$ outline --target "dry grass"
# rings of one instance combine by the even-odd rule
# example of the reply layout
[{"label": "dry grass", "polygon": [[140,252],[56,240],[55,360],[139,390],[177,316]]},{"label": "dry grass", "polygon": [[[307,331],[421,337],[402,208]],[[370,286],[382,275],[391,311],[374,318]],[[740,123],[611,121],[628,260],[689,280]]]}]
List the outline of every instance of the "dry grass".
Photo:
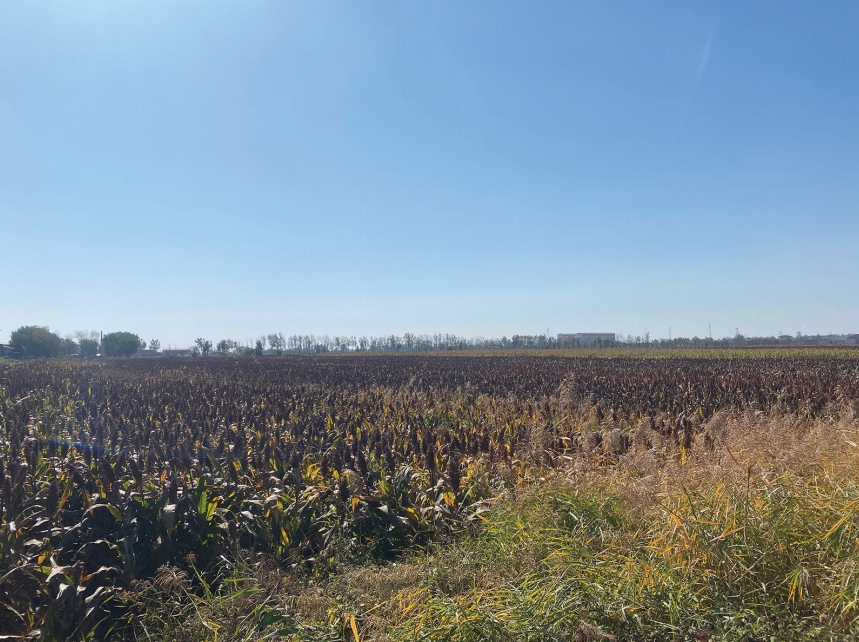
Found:
[{"label": "dry grass", "polygon": [[[614,491],[636,504],[636,498],[645,498],[646,504],[654,494],[692,489],[703,483],[746,486],[749,476],[785,473],[800,474],[814,468],[830,477],[848,477],[854,473],[859,456],[859,420],[846,416],[810,423],[783,416],[772,417],[749,412],[742,414],[717,413],[704,425],[687,457],[681,452],[666,445],[650,449],[637,444],[610,469],[596,468],[583,460],[572,470],[590,479],[608,482]],[[649,437],[656,445],[660,440],[660,436],[653,432]],[[712,440],[712,450],[704,446],[706,436]]]},{"label": "dry grass", "polygon": [[586,639],[584,630],[626,639],[755,639],[774,635],[779,639],[850,639],[857,631],[859,589],[853,587],[859,565],[855,528],[859,527],[859,490],[856,473],[859,457],[859,425],[851,414],[805,425],[786,418],[751,414],[714,417],[704,428],[713,440],[712,452],[698,443],[687,456],[675,449],[634,448],[612,465],[596,452],[538,486],[509,495],[493,510],[475,537],[429,551],[414,585],[402,589],[403,609],[390,615],[381,631],[377,622],[366,630],[367,639],[509,640]]},{"label": "dry grass", "polygon": [[[297,629],[283,639],[354,640],[353,621],[360,640],[667,640],[855,639],[859,630],[859,422],[852,408],[842,408],[813,423],[752,413],[713,416],[688,454],[649,435],[634,436],[630,450],[618,458],[596,450],[538,482],[500,495],[469,535],[431,545],[422,555],[396,564],[350,568],[324,582],[299,584],[277,568],[262,566],[235,588],[257,587],[234,600],[228,593],[212,599],[184,628],[183,640],[210,640],[216,624],[222,640],[252,639],[225,633],[241,629],[242,614],[263,596],[273,610],[293,618]],[[181,581],[166,574],[156,580],[174,592]]]}]

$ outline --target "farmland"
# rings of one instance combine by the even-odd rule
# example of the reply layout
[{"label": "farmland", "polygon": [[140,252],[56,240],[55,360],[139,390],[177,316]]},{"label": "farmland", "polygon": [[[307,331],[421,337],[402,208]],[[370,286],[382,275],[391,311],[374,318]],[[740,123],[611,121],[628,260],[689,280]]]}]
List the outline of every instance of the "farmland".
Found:
[{"label": "farmland", "polygon": [[295,356],[289,357],[30,361],[0,366],[0,634],[53,640],[114,637],[118,639],[529,639],[683,639],[846,638],[858,631],[859,586],[859,350],[841,349],[615,351],[432,355]]}]

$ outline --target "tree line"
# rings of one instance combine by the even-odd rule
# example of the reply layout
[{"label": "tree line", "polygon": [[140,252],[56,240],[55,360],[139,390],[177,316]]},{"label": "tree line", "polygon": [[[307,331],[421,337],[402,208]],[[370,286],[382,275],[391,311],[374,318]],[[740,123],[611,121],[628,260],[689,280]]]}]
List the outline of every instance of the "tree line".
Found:
[{"label": "tree line", "polygon": [[[451,333],[388,335],[374,336],[294,334],[286,336],[282,333],[271,333],[257,338],[255,342],[244,344],[228,339],[221,340],[215,346],[215,352],[222,354],[258,354],[360,352],[438,351],[461,350],[538,348],[542,349],[558,347],[555,338],[544,335],[514,335],[510,338],[488,339],[482,337],[468,338]],[[198,338],[196,346],[202,354],[206,354],[204,347],[206,340]]]},{"label": "tree line", "polygon": [[[238,341],[231,339],[222,339],[214,343],[208,339],[200,337],[185,352],[193,356],[227,355],[262,356],[267,354],[357,352],[426,352],[475,350],[609,348],[629,347],[658,348],[765,346],[784,343],[783,338],[769,337],[746,337],[738,333],[735,337],[717,339],[693,337],[689,338],[651,339],[649,333],[637,336],[617,334],[614,340],[599,339],[595,342],[585,344],[575,339],[560,342],[548,334],[526,335],[515,334],[511,337],[492,338],[476,337],[468,338],[450,333],[389,335],[375,336],[293,334],[288,336],[280,332],[261,335],[255,340]],[[152,339],[148,343],[134,333],[122,331],[102,335],[94,331],[79,331],[63,337],[43,326],[23,326],[12,333],[10,342],[11,356],[19,358],[73,356],[88,358],[99,356],[131,356],[143,350],[150,355],[158,355],[162,349],[159,339]]]},{"label": "tree line", "polygon": [[[65,337],[61,337],[46,326],[23,326],[11,333],[9,348],[12,356],[20,358],[42,357],[77,356],[88,358],[101,355],[108,356],[130,356],[142,349],[147,349],[147,344],[137,334],[121,331],[104,334],[94,331],[79,331]],[[160,342],[155,339],[148,343],[150,349],[156,352],[160,349]]]},{"label": "tree line", "polygon": [[[450,333],[389,335],[377,336],[332,336],[328,335],[268,333],[253,340],[242,342],[231,339],[221,339],[216,343],[200,336],[187,350],[192,356],[227,355],[254,355],[294,353],[435,351],[503,349],[547,349],[559,347],[555,338],[545,335],[514,335],[510,338],[488,339],[482,337],[468,338]],[[151,354],[158,353],[161,348],[159,339],[152,339],[148,344],[136,334],[129,332],[112,332],[102,336],[97,331],[77,332],[64,338],[43,326],[23,326],[11,334],[10,347],[18,358],[70,356],[91,357],[99,356],[131,356],[144,349]]]}]

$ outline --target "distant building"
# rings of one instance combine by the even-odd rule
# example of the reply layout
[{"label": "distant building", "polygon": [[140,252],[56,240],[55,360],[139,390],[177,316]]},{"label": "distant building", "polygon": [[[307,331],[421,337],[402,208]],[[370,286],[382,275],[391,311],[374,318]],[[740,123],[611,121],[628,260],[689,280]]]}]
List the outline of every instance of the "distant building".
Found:
[{"label": "distant building", "polygon": [[20,356],[18,351],[14,350],[11,345],[5,344],[0,343],[0,357],[16,357]]},{"label": "distant building", "polygon": [[609,343],[614,342],[616,337],[615,333],[608,333],[602,332],[600,333],[586,333],[564,334],[558,334],[557,339],[558,345],[562,347],[566,345],[569,346],[583,347]]},{"label": "distant building", "polygon": [[143,349],[138,349],[134,356],[145,357],[154,357],[159,356],[159,352],[155,350]]},{"label": "distant building", "polygon": [[191,349],[165,349],[161,351],[161,356],[168,357],[189,357],[191,354]]},{"label": "distant building", "polygon": [[854,345],[859,344],[859,334],[851,334],[846,337],[845,343]]},{"label": "distant building", "polygon": [[839,335],[831,334],[829,335],[804,335],[797,341],[803,345],[824,345],[843,344],[847,343],[847,335]]},{"label": "distant building", "polygon": [[783,334],[778,337],[778,341],[782,343],[789,343],[793,341],[793,337],[789,335]]}]

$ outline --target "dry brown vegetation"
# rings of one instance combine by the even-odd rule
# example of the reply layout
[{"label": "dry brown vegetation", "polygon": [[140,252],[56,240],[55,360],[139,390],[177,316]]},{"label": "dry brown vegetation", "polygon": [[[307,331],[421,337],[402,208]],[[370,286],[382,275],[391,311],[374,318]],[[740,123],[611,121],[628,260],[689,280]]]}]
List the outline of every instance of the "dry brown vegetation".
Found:
[{"label": "dry brown vegetation", "polygon": [[[345,619],[331,623],[332,615],[358,614],[361,640],[418,639],[610,639],[696,639],[853,639],[859,614],[857,538],[859,491],[855,472],[859,469],[859,422],[851,409],[802,426],[790,417],[765,417],[752,413],[718,414],[703,426],[715,439],[713,450],[694,449],[685,460],[679,452],[632,448],[612,466],[599,454],[584,455],[543,482],[500,495],[483,524],[462,540],[432,546],[427,553],[395,566],[349,569],[327,585],[305,588],[289,598],[288,606],[298,619],[335,639],[351,639]],[[571,506],[592,522],[580,531],[568,522]],[[614,611],[574,597],[594,590]],[[670,606],[656,604],[666,591],[682,598]],[[725,542],[721,560],[716,543]]]}]

